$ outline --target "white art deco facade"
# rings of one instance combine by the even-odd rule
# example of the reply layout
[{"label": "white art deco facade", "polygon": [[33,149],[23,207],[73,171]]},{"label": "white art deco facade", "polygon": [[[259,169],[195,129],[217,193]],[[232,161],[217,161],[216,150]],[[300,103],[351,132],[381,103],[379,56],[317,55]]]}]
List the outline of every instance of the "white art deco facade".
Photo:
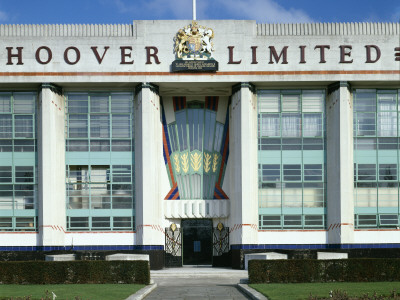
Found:
[{"label": "white art deco facade", "polygon": [[136,21],[131,25],[0,25],[0,252],[55,251],[138,251],[151,253],[156,266],[190,264],[225,264],[237,266],[243,251],[331,249],[400,249],[399,214],[400,84],[400,23],[300,24],[257,24],[253,21],[181,21]]}]

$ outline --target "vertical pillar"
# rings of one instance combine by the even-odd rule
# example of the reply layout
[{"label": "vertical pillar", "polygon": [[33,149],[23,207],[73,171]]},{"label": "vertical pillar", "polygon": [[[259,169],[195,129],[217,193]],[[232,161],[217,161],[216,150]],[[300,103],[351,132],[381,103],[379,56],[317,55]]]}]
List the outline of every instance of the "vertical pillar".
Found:
[{"label": "vertical pillar", "polygon": [[230,112],[230,138],[229,142],[230,156],[229,158],[231,166],[230,171],[230,184],[231,188],[230,192],[231,210],[229,220],[231,230],[230,241],[233,250],[243,249],[245,244],[258,244],[258,189],[257,166],[257,102],[255,92],[255,87],[249,83],[241,83],[234,86],[232,90],[232,94]]},{"label": "vertical pillar", "polygon": [[159,187],[159,178],[160,168],[164,169],[162,146],[162,128],[160,106],[160,98],[157,86],[149,83],[143,83],[136,87],[135,94],[135,105],[136,109],[135,114],[135,192],[136,206],[135,210],[136,220],[136,245],[143,246],[143,250],[155,250],[162,247],[154,249],[145,246],[163,246],[165,237],[162,231],[163,219],[163,210],[162,199]]},{"label": "vertical pillar", "polygon": [[347,82],[336,82],[328,87],[327,108],[327,217],[328,243],[333,244],[344,244],[353,242],[354,230],[354,202],[353,191],[354,187],[353,142],[353,101],[349,83]]},{"label": "vertical pillar", "polygon": [[38,139],[37,143],[38,147],[38,180],[39,202],[39,245],[44,246],[64,246],[65,232],[66,228],[65,173],[65,124],[64,120],[65,112],[65,107],[64,98],[60,87],[50,83],[44,83],[39,94],[38,119]]}]

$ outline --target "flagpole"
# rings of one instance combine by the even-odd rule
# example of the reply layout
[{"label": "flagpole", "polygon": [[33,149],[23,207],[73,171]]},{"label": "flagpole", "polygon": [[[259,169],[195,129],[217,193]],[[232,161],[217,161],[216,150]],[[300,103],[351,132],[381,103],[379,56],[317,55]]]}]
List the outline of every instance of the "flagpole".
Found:
[{"label": "flagpole", "polygon": [[196,20],[196,0],[193,0],[193,20]]}]

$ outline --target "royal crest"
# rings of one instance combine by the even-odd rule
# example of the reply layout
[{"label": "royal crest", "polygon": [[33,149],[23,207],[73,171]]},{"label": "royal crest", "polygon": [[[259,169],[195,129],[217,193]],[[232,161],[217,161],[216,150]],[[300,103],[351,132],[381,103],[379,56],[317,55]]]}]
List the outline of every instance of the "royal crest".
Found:
[{"label": "royal crest", "polygon": [[212,53],[214,50],[214,46],[212,40],[214,37],[214,32],[211,28],[207,28],[203,26],[199,26],[196,21],[192,21],[192,24],[189,25],[178,31],[175,38],[175,51],[177,59],[188,60],[208,60],[212,59]]}]

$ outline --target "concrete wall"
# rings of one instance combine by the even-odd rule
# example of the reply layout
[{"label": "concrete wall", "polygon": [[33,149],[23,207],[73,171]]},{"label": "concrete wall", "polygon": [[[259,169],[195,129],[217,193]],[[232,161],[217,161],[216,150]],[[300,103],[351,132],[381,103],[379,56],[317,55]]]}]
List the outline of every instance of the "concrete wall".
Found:
[{"label": "concrete wall", "polygon": [[39,232],[39,245],[46,246],[63,246],[66,227],[66,207],[65,203],[66,199],[65,172],[65,146],[64,127],[65,105],[63,96],[60,88],[51,84],[43,84],[39,95],[38,122],[38,184]]},{"label": "concrete wall", "polygon": [[353,159],[353,103],[348,82],[339,82],[331,85],[328,89],[327,104],[327,120],[326,124],[327,128],[327,226],[329,229],[333,227],[339,230],[333,230],[328,232],[328,241],[333,244],[348,243],[353,243],[354,219],[354,201],[353,192],[354,182]]},{"label": "concrete wall", "polygon": [[311,230],[307,231],[299,230],[273,230],[269,231],[258,231],[258,244],[287,244],[291,245],[312,244],[327,244],[327,231],[323,230]]},{"label": "concrete wall", "polygon": [[72,232],[68,232],[65,237],[65,247],[72,246],[78,246],[93,245],[95,246],[100,245],[104,246],[105,245],[136,245],[136,234],[132,232]]},{"label": "concrete wall", "polygon": [[[385,24],[381,23],[311,24],[257,24],[253,21],[198,20],[199,25],[211,28],[215,30],[214,44],[216,49],[213,56],[219,63],[219,71],[215,74],[184,74],[170,73],[170,66],[175,57],[173,50],[175,36],[179,30],[190,24],[191,20],[169,20],[167,21],[135,21],[133,25],[53,25],[3,25],[0,29],[1,42],[0,61],[5,62],[2,66],[1,82],[88,82],[116,82],[256,82],[353,81],[383,80],[392,82],[400,80],[399,61],[395,61],[395,48],[399,46],[398,37],[400,30],[400,23]],[[375,62],[367,62],[367,45],[374,45],[380,48],[381,57]],[[5,64],[8,60],[8,53],[5,47],[12,47],[11,52],[15,56],[18,52],[17,47],[21,47],[21,64],[17,64],[19,60],[14,57],[11,64]],[[286,45],[286,63],[283,56],[278,61],[270,56],[273,46],[278,56]],[[37,60],[37,51],[40,62],[47,62],[49,50],[39,48],[45,46],[51,50],[52,56],[50,62],[41,64]],[[374,48],[370,48],[371,61],[375,61],[377,54]],[[152,56],[148,63],[147,50],[151,54],[156,53],[160,64]],[[328,45],[329,49],[321,50],[321,45]],[[80,52],[80,58],[77,62],[76,49]],[[72,64],[68,64],[65,59],[65,53]],[[103,59],[96,58],[95,50],[100,58],[104,55]],[[11,72],[6,77],[3,72]],[[324,59],[320,56],[324,51]],[[30,72],[24,75],[20,72]]]},{"label": "concrete wall", "polygon": [[158,94],[157,87],[145,83],[138,87],[135,99],[135,194],[136,204],[135,208],[137,239],[137,245],[164,245],[164,236],[162,232],[163,218],[163,209],[162,200],[164,195],[161,196],[159,180],[160,169],[165,173],[165,167],[162,158],[162,131],[160,98]]},{"label": "concrete wall", "polygon": [[231,207],[230,220],[229,225],[231,229],[230,244],[257,244],[258,212],[257,145],[257,104],[254,92],[253,87],[247,83],[242,83],[237,86],[233,92],[232,101],[230,108],[230,117],[229,140],[230,154],[229,158],[230,162],[230,173],[226,175],[230,176],[230,184],[231,188],[230,193]]}]

